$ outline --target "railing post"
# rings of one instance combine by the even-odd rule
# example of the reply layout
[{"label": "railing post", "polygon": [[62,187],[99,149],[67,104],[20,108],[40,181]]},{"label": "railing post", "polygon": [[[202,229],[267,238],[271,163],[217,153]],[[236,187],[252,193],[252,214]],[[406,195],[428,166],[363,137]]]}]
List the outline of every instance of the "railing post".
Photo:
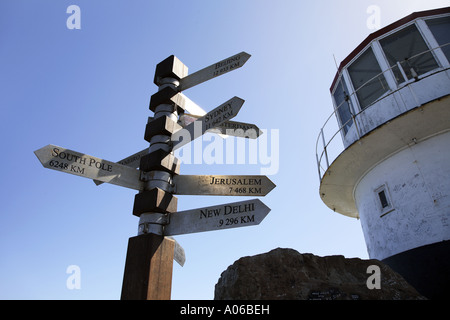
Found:
[{"label": "railing post", "polygon": [[326,146],[323,130],[323,128],[321,128],[321,132],[323,145],[324,152],[326,160],[327,166],[327,170],[329,167],[329,163],[327,151]]},{"label": "railing post", "polygon": [[317,149],[316,152],[316,160],[318,169],[319,179],[319,183],[321,180],[321,176],[320,165],[319,158],[317,153]]}]

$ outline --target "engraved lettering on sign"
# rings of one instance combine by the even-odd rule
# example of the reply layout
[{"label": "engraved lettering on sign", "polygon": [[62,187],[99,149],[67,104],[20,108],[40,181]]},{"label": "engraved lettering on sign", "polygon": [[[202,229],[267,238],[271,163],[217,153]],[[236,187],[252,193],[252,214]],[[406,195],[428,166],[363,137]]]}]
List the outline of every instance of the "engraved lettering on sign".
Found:
[{"label": "engraved lettering on sign", "polygon": [[240,66],[240,61],[239,61],[241,57],[239,53],[238,55],[235,56],[216,63],[215,68],[213,75],[213,76],[217,76],[225,72],[227,72],[233,69],[241,67]]},{"label": "engraved lettering on sign", "polygon": [[234,205],[225,205],[221,208],[208,209],[208,208],[198,210],[200,211],[199,219],[205,219],[219,217],[217,227],[224,227],[233,225],[244,224],[248,223],[255,222],[254,214],[250,214],[255,211],[255,203],[246,203],[248,204]]},{"label": "engraved lettering on sign", "polygon": [[203,209],[205,210],[200,210],[200,219],[205,218],[209,218],[215,216],[219,216],[220,214],[221,209]]},{"label": "engraved lettering on sign", "polygon": [[224,215],[240,213],[252,211],[254,211],[254,203],[248,203],[250,204],[231,206],[232,205],[228,205],[224,206]]},{"label": "engraved lettering on sign", "polygon": [[138,154],[133,156],[117,162],[118,163],[124,165],[128,165],[133,162],[140,160],[141,156],[141,154]]},{"label": "engraved lettering on sign", "polygon": [[247,179],[245,178],[241,179],[237,178],[222,178],[218,179],[213,176],[211,178],[210,184],[229,185],[261,185],[261,179],[257,179],[251,178]]},{"label": "engraved lettering on sign", "polygon": [[[51,154],[54,159],[49,162],[49,165],[52,167],[83,175],[85,174],[85,167],[92,167],[109,172],[112,172],[112,165],[98,160],[90,157],[85,157],[76,155],[66,151],[62,151],[58,148],[54,147]],[[78,164],[83,166],[76,165]]]},{"label": "engraved lettering on sign", "polygon": [[232,129],[236,130],[241,129],[244,131],[246,131],[250,129],[254,129],[253,125],[249,124],[242,123],[236,122],[225,122],[221,124],[220,127],[227,129]]},{"label": "engraved lettering on sign", "polygon": [[205,116],[205,129],[208,130],[213,128],[218,124],[219,124],[225,120],[225,119],[232,118],[233,114],[233,110],[231,106],[233,104],[229,103],[227,104],[226,104],[214,111],[209,113]]},{"label": "engraved lettering on sign", "polygon": [[[211,177],[210,185],[215,185],[230,186],[228,191],[231,195],[232,193],[239,194],[262,194],[262,187],[249,187],[253,185],[257,185],[261,186],[262,182],[260,178],[259,179],[253,178],[245,178],[241,179],[237,178],[219,178]],[[234,185],[236,187],[230,187]]]}]

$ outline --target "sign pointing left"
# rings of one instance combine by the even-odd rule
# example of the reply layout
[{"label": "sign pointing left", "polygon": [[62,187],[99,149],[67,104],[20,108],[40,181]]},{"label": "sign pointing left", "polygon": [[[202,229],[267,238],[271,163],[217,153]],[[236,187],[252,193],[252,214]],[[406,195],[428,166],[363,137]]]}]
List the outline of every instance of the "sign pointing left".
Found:
[{"label": "sign pointing left", "polygon": [[140,174],[139,170],[123,165],[98,158],[71,150],[50,144],[34,152],[44,167],[47,168],[72,174],[88,178],[137,190],[143,190],[143,182],[139,180]]}]

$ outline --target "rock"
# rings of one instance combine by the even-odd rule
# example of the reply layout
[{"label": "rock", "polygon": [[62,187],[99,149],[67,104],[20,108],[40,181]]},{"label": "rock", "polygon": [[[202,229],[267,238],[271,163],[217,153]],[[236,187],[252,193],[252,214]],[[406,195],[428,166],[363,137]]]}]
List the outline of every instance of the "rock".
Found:
[{"label": "rock", "polygon": [[[394,300],[425,299],[398,274],[378,260],[364,260],[357,258],[348,259],[342,256],[333,256],[319,257],[312,254],[302,254],[292,249],[277,248],[267,253],[241,258],[223,272],[215,287],[215,300]],[[380,272],[368,270],[371,265],[378,266]],[[372,288],[374,285],[381,288],[368,289],[367,281]]]}]

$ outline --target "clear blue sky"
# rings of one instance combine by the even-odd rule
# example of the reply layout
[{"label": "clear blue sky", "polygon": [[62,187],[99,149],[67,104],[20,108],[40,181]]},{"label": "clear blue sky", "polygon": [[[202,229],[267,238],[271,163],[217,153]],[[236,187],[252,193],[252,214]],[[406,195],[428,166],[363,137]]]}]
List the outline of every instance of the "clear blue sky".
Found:
[{"label": "clear blue sky", "polygon": [[[44,0],[40,1],[2,0],[0,4],[0,86],[1,134],[0,253],[0,299],[119,299],[128,238],[137,234],[138,218],[132,215],[135,191],[107,184],[97,187],[91,180],[43,168],[32,152],[48,144],[54,144],[114,162],[148,146],[143,137],[148,116],[153,116],[148,107],[150,96],[157,91],[153,78],[156,64],[174,53],[192,72],[244,50],[253,55],[243,68],[183,92],[207,111],[236,95],[247,100],[235,120],[253,123],[266,130],[279,133],[278,155],[272,155],[272,162],[279,158],[279,168],[269,177],[278,187],[261,200],[273,210],[259,226],[178,236],[177,241],[185,248],[187,260],[184,268],[174,263],[172,299],[213,299],[215,285],[223,271],[240,257],[263,253],[278,247],[292,248],[302,253],[368,258],[359,221],[331,212],[320,199],[315,154],[315,143],[319,130],[332,110],[329,88],[336,71],[333,53],[339,64],[371,31],[367,25],[367,8],[372,5],[379,6],[381,27],[413,12],[447,6],[449,1],[397,1],[393,0],[313,1],[282,0],[168,1]],[[259,157],[256,164],[206,164],[182,164],[181,174],[259,174],[265,165]],[[236,197],[178,196],[178,211],[249,199]],[[81,8],[81,29],[70,30],[66,27],[67,7],[74,4]],[[66,268],[76,264],[81,270],[81,289],[68,290]],[[208,134],[202,144],[206,146],[216,138]]]}]

